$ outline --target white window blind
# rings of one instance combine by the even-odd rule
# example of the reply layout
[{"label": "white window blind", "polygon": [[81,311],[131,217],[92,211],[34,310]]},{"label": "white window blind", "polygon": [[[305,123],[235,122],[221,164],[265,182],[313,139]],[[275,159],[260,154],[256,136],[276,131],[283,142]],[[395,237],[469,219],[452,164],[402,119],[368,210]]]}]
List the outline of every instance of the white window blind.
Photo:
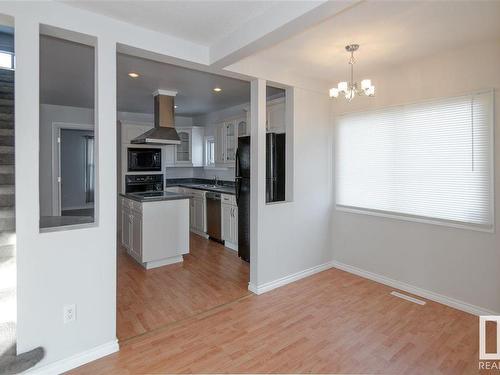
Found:
[{"label": "white window blind", "polygon": [[493,149],[493,92],[476,94],[393,107],[381,110],[345,115],[339,118],[336,128],[335,166],[336,184],[336,202],[338,207],[368,210],[372,213],[391,214],[463,224],[491,229],[493,222],[492,201]]}]

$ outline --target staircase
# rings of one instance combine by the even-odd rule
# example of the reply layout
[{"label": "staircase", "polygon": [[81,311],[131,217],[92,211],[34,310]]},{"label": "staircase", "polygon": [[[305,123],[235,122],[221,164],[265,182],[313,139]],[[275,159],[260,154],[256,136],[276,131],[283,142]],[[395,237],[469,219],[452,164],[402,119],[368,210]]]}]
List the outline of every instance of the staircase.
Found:
[{"label": "staircase", "polygon": [[0,283],[0,325],[9,322],[15,322],[16,306],[15,296],[16,278],[15,245],[15,214],[14,207],[15,203],[14,194],[15,194],[14,161],[14,71],[0,69],[0,273],[2,276]]},{"label": "staircase", "polygon": [[16,264],[15,255],[16,251],[15,220],[15,181],[14,126],[14,71],[0,69],[0,277],[0,374],[18,374],[32,367],[44,357],[44,351],[41,347],[17,356],[16,350]]}]

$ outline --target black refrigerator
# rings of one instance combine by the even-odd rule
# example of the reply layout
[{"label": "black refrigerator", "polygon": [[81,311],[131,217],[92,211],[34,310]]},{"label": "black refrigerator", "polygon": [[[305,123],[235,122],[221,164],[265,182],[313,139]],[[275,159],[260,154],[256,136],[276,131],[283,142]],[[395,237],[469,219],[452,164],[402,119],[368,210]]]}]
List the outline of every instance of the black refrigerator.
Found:
[{"label": "black refrigerator", "polygon": [[[238,208],[238,255],[245,261],[250,262],[250,136],[238,137],[238,146],[236,154],[235,185],[236,183],[236,201]],[[268,133],[266,136],[266,202],[285,201],[285,134]]]}]

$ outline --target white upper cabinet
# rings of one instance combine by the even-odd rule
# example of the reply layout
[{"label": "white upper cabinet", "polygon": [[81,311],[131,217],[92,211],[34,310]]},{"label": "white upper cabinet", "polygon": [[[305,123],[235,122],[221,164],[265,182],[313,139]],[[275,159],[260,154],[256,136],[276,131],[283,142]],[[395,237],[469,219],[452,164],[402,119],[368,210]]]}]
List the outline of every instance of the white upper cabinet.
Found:
[{"label": "white upper cabinet", "polygon": [[224,143],[225,125],[226,124],[222,123],[215,126],[215,164],[218,165],[225,163],[225,147]]},{"label": "white upper cabinet", "polygon": [[237,144],[237,129],[236,131],[237,121],[230,121],[225,123],[224,137],[225,149],[225,161],[229,163],[233,163],[235,161],[235,157]]},{"label": "white upper cabinet", "polygon": [[247,135],[248,129],[246,118],[242,117],[240,118],[232,119],[216,125],[215,138],[215,164],[220,165],[224,164],[233,165],[235,161],[236,151],[238,143],[238,137]]},{"label": "white upper cabinet", "polygon": [[172,145],[166,146],[166,166],[169,167],[175,166],[180,167],[194,167],[203,166],[203,143],[204,129],[200,127],[185,127],[176,129],[180,139],[181,143],[177,145]]},{"label": "white upper cabinet", "polygon": [[285,114],[285,103],[284,98],[280,98],[275,100],[269,101],[267,104],[266,131],[276,133],[285,133],[286,129]]},{"label": "white upper cabinet", "polygon": [[242,118],[237,121],[237,125],[238,137],[241,137],[249,135],[249,126],[246,125],[249,124],[249,123],[246,118]]}]

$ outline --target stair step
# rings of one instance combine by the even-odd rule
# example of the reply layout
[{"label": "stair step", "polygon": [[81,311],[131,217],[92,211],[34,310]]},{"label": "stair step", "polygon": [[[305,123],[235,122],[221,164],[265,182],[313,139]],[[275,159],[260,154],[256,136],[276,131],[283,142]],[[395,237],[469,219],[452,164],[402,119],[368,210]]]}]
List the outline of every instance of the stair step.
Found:
[{"label": "stair step", "polygon": [[14,105],[15,94],[14,93],[14,86],[12,85],[8,85],[2,84],[4,85],[0,85],[0,99],[5,100],[10,100],[12,101],[12,105]]},{"label": "stair step", "polygon": [[0,218],[0,231],[11,231],[15,230],[15,217],[10,217],[12,218]]},{"label": "stair step", "polygon": [[0,185],[14,185],[15,183],[14,165],[0,165]]},{"label": "stair step", "polygon": [[14,81],[14,72],[9,70],[7,74],[5,70],[4,71],[0,71],[0,82],[5,83],[13,83]]},{"label": "stair step", "polygon": [[4,129],[0,128],[0,136],[14,136],[14,129]]},{"label": "stair step", "polygon": [[14,129],[14,121],[12,120],[4,120],[0,119],[0,129]]},{"label": "stair step", "polygon": [[0,232],[0,246],[4,247],[2,246],[16,245],[16,236],[15,232],[11,231],[7,231],[5,232]]},{"label": "stair step", "polygon": [[11,257],[15,257],[16,251],[16,245],[14,244],[12,245],[8,245],[0,246],[0,259],[5,258]]},{"label": "stair step", "polygon": [[[0,113],[7,114],[13,114],[14,112],[14,106],[12,105],[4,105],[0,104]],[[0,100],[2,100],[1,98]]]},{"label": "stair step", "polygon": [[[14,186],[10,185],[0,185],[0,207],[13,207],[15,204],[15,191]],[[13,230],[14,228],[10,225],[8,220],[5,221],[1,223],[0,224],[0,230]]]},{"label": "stair step", "polygon": [[15,218],[15,210],[12,208],[0,208],[0,219]]},{"label": "stair step", "polygon": [[15,211],[13,207],[9,207],[7,208],[0,208],[0,232],[4,232],[6,231],[11,232],[15,230]]},{"label": "stair step", "polygon": [[[15,144],[15,139],[13,135],[1,135],[0,133],[0,146],[14,146]],[[11,129],[7,129],[5,130],[9,130]],[[4,130],[2,129],[0,129],[0,130]]]},{"label": "stair step", "polygon": [[15,184],[15,176],[13,173],[9,174],[4,174],[0,173],[0,185],[11,185]]},{"label": "stair step", "polygon": [[9,121],[13,122],[14,120],[14,114],[12,113],[0,113],[0,120],[5,121]]},{"label": "stair step", "polygon": [[14,100],[10,99],[0,99],[0,106],[7,106],[14,107]]},{"label": "stair step", "polygon": [[[15,157],[14,153],[15,149],[13,145],[8,146],[6,145],[0,145],[0,161],[0,165],[11,165],[15,164]],[[8,137],[4,137],[0,136],[0,144],[2,143],[2,140],[7,140],[10,138]]]}]

